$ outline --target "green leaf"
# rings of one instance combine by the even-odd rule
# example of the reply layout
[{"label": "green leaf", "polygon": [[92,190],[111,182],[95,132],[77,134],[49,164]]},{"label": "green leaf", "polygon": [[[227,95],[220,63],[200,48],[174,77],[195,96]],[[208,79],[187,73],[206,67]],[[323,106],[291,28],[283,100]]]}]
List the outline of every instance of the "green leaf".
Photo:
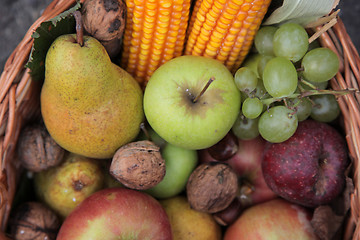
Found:
[{"label": "green leaf", "polygon": [[271,4],[273,7],[274,5],[276,9],[268,16],[264,20],[263,24],[268,25],[279,24],[287,22],[295,22],[300,24],[304,26],[309,23],[314,21],[321,17],[330,13],[332,9],[334,9],[338,3],[339,0],[282,0],[284,1],[273,0]]},{"label": "green leaf", "polygon": [[41,23],[39,27],[35,30],[32,36],[34,40],[29,59],[25,67],[30,69],[30,74],[33,80],[43,80],[45,72],[45,60],[46,54],[53,41],[60,35],[68,34],[76,32],[75,27],[75,20],[72,14],[82,6],[78,1],[75,6],[53,18],[48,21]]}]

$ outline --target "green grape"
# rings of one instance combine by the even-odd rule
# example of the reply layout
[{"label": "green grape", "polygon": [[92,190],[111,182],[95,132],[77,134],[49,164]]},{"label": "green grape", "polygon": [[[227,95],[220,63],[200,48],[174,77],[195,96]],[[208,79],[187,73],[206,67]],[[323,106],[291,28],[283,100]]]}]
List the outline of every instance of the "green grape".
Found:
[{"label": "green grape", "polygon": [[297,115],[293,113],[293,111],[284,106],[274,106],[267,111],[263,112],[259,119],[259,124],[258,126],[260,135],[266,140],[273,143],[277,143],[285,141],[291,137],[295,132],[298,126],[298,122]]},{"label": "green grape", "polygon": [[255,72],[256,76],[259,78],[260,78],[260,74],[259,76],[257,68],[258,64],[259,61],[262,57],[263,56],[257,53],[253,53],[248,55],[242,64],[243,67],[248,67]]},{"label": "green grape", "polygon": [[262,112],[263,110],[263,104],[259,98],[255,97],[253,98],[246,98],[242,105],[242,112],[245,117],[251,119],[257,118]]},{"label": "green grape", "polygon": [[317,39],[313,41],[309,44],[308,51],[311,51],[313,49],[321,47],[321,46],[318,40]]},{"label": "green grape", "polygon": [[241,105],[249,96],[249,95],[244,93],[241,93]]},{"label": "green grape", "polygon": [[257,85],[258,79],[256,75],[250,68],[246,67],[240,67],[236,72],[234,76],[234,80],[237,87],[240,91],[247,93],[249,93],[255,89]]},{"label": "green grape", "polygon": [[327,81],[334,77],[339,70],[339,60],[337,56],[331,49],[327,48],[316,48],[306,53],[302,60],[303,75],[307,80],[315,82],[320,82]]},{"label": "green grape", "polygon": [[255,89],[252,93],[252,95],[255,97],[259,97],[257,98],[262,99],[268,95],[263,83],[262,79],[258,79],[258,83],[256,88]]},{"label": "green grape", "polygon": [[273,46],[273,38],[275,33],[278,28],[274,26],[263,26],[265,27],[261,27],[256,34],[254,40],[254,44],[256,49],[260,54],[265,55],[274,55]]},{"label": "green grape", "polygon": [[271,96],[276,98],[285,97],[289,95],[294,93],[297,88],[298,79],[297,72],[294,66],[291,61],[283,57],[275,57],[269,61],[264,68],[263,79],[264,86],[267,91]]},{"label": "green grape", "polygon": [[294,62],[299,61],[305,54],[308,50],[309,43],[308,40],[308,35],[305,29],[300,25],[296,23],[286,23],[281,25],[274,35],[273,41],[273,45],[275,56],[281,56],[286,58]]},{"label": "green grape", "polygon": [[295,107],[295,109],[297,117],[299,122],[302,121],[306,120],[310,115],[312,110],[312,105],[311,101],[307,98],[295,98],[290,100]]},{"label": "green grape", "polygon": [[331,122],[336,119],[339,115],[340,113],[340,109],[337,101],[334,95],[330,94],[325,94],[327,95],[318,95],[312,96],[310,97],[314,104],[312,108],[312,111],[310,116],[315,120],[323,122]]},{"label": "green grape", "polygon": [[262,78],[264,70],[264,69],[266,65],[269,61],[270,60],[273,58],[274,58],[274,56],[264,55],[260,55],[262,56],[258,63],[257,68],[257,70],[259,74],[261,77]]},{"label": "green grape", "polygon": [[248,119],[246,118],[240,113],[234,124],[232,128],[232,131],[237,138],[244,140],[248,140],[253,139],[259,136],[258,125],[259,118],[252,119]]}]

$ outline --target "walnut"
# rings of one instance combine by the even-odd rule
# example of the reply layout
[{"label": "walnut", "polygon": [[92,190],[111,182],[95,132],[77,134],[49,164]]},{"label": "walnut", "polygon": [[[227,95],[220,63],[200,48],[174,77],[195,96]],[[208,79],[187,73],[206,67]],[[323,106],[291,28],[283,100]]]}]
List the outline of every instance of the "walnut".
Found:
[{"label": "walnut", "polygon": [[15,209],[11,216],[10,221],[10,232],[12,236],[15,240],[45,240],[43,239],[51,240],[55,240],[56,236],[61,224],[60,220],[56,214],[51,210],[43,204],[39,202],[26,202],[21,205]]},{"label": "walnut", "polygon": [[227,208],[236,197],[238,189],[238,178],[235,172],[228,164],[219,162],[212,162],[208,163],[202,163],[190,174],[186,188],[187,195],[189,203],[193,209],[204,212],[215,213]]},{"label": "walnut", "polygon": [[160,148],[152,142],[147,140],[128,143],[116,151],[111,163],[110,170],[111,175],[112,175],[126,187],[139,190],[144,190],[155,186],[164,178],[166,169],[165,168],[165,160],[161,157]]},{"label": "walnut", "polygon": [[17,147],[17,151],[19,160],[23,167],[31,171],[36,172],[42,171],[47,169],[50,167],[56,166],[61,163],[64,157],[66,151],[55,142],[46,129],[44,125],[40,124],[35,124],[33,125],[29,125],[24,128],[20,134]]},{"label": "walnut", "polygon": [[85,0],[82,9],[82,18],[84,29],[87,33],[95,38],[101,42],[107,51],[110,57],[116,57],[120,51],[122,39],[125,30],[125,26],[127,10],[126,3],[122,0]]}]

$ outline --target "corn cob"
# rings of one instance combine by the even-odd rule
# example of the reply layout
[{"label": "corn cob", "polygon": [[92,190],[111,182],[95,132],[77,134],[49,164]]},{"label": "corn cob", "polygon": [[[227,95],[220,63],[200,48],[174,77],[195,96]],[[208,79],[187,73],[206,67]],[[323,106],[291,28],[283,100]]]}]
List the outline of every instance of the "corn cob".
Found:
[{"label": "corn cob", "polygon": [[184,54],[189,55],[197,55],[204,56],[216,59],[222,62],[230,71],[235,72],[239,67],[250,50],[255,34],[258,30],[271,1],[272,0],[196,0],[202,2],[197,2],[192,13],[190,25],[187,34],[187,40]]},{"label": "corn cob", "polygon": [[123,51],[121,66],[128,72],[144,87],[154,71],[161,65],[172,58],[182,55],[185,42],[186,31],[188,24],[191,0],[126,0],[127,10],[127,24],[125,29]]},{"label": "corn cob", "polygon": [[192,3],[193,4],[190,14],[191,14],[189,19],[190,19],[189,22],[187,30],[186,37],[188,37],[196,18],[196,14],[192,14],[194,12],[198,12],[199,9],[202,1],[200,0],[193,0]]}]

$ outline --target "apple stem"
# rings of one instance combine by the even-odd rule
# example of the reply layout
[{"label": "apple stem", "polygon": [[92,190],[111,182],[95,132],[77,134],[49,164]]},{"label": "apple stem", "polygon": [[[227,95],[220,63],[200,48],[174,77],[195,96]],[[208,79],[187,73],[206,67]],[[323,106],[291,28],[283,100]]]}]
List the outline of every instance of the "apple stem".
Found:
[{"label": "apple stem", "polygon": [[254,186],[250,183],[244,179],[241,179],[241,184],[238,190],[238,194],[237,197],[239,201],[240,201],[243,206],[249,206],[250,203],[251,205],[251,195],[254,191]]},{"label": "apple stem", "polygon": [[76,22],[76,39],[78,44],[82,47],[84,45],[83,36],[83,28],[81,15],[80,11],[75,11],[73,14],[74,17]]},{"label": "apple stem", "polygon": [[210,85],[215,79],[214,77],[210,77],[210,78],[202,90],[195,98],[193,101],[193,103],[196,103],[202,95],[203,95]]}]

